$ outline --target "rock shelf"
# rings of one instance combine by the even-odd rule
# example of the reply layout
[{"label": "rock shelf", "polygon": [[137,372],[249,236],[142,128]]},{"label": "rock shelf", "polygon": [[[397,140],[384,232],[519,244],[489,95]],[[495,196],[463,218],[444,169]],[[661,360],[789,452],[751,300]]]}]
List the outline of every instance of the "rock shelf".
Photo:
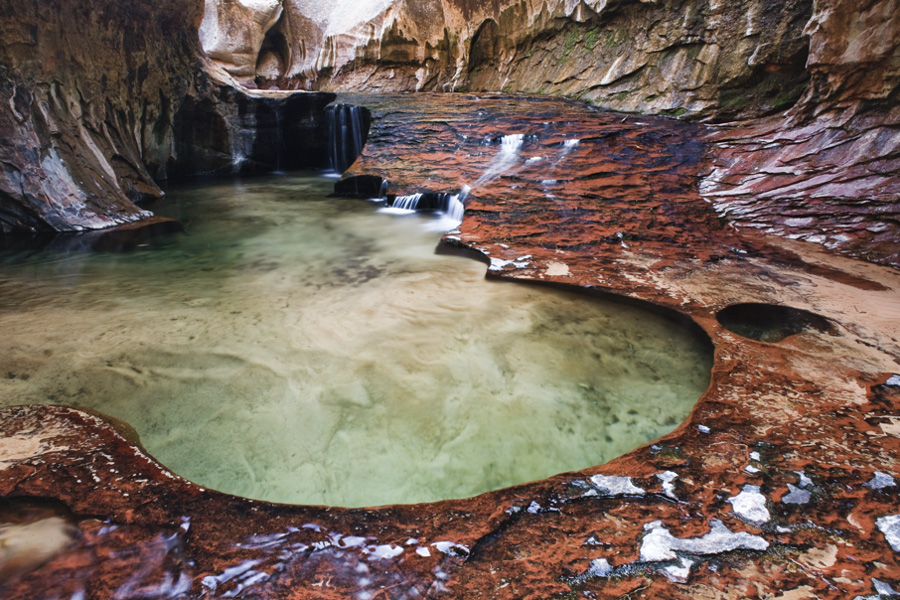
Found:
[{"label": "rock shelf", "polygon": [[[706,330],[717,349],[711,385],[688,420],[672,434],[601,466],[463,500],[365,509],[276,505],[223,495],[178,478],[146,455],[125,430],[95,416],[64,407],[18,407],[0,411],[0,498],[52,500],[68,508],[76,531],[70,545],[39,568],[0,585],[2,598],[359,598],[718,598],[879,598],[900,591],[900,505],[895,477],[900,474],[900,274],[896,270],[831,254],[819,246],[730,228],[700,195],[700,178],[708,170],[705,128],[668,119],[605,114],[562,100],[451,96],[417,96],[368,100],[373,119],[368,145],[338,188],[353,189],[352,181],[387,183],[387,197],[425,192],[456,193],[468,186],[465,217],[459,231],[445,237],[442,250],[469,252],[490,264],[488,276],[576,287],[677,311]],[[716,317],[725,307],[748,303],[787,306],[826,318],[831,329],[806,328],[777,342],[754,341],[728,331]],[[503,136],[522,135],[517,162],[475,185],[502,151]],[[545,168],[555,160],[558,173],[548,180]]]}]

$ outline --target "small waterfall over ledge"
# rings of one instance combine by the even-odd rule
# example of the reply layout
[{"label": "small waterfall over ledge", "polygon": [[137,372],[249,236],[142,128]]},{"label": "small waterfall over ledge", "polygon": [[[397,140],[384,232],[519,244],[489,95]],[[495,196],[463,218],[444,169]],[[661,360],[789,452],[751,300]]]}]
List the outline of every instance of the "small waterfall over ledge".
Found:
[{"label": "small waterfall over ledge", "polygon": [[332,169],[339,174],[347,170],[360,155],[366,140],[371,122],[371,115],[365,107],[339,103],[326,106],[326,123],[329,138],[328,142],[330,163]]},{"label": "small waterfall over ledge", "polygon": [[395,197],[389,206],[380,210],[383,212],[401,214],[405,214],[422,211],[432,211],[437,213],[442,217],[432,222],[429,228],[435,231],[447,232],[457,228],[462,222],[465,209],[464,203],[470,189],[467,185],[458,194],[444,193],[419,193],[411,195]]},{"label": "small waterfall over ledge", "polygon": [[500,148],[485,171],[471,186],[464,184],[458,193],[419,193],[411,195],[395,197],[385,212],[405,213],[419,211],[434,211],[441,214],[442,218],[437,220],[432,228],[438,231],[449,231],[457,228],[462,222],[465,209],[465,203],[472,189],[493,181],[518,164],[521,149],[526,139],[525,134],[508,134],[492,140],[499,143]]}]

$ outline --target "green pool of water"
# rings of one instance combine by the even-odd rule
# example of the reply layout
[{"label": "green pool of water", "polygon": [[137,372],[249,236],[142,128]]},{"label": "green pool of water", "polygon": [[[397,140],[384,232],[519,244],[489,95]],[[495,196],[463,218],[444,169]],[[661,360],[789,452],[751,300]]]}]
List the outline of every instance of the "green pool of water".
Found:
[{"label": "green pool of water", "polygon": [[128,254],[21,252],[0,258],[0,398],[4,404],[49,403],[87,407],[127,421],[136,428],[146,449],[172,470],[204,486],[249,497],[281,502],[358,506],[457,498],[603,463],[669,431],[685,418],[708,384],[712,358],[710,346],[670,320],[638,308],[544,288],[484,280],[485,266],[472,260],[434,254],[440,235],[427,230],[428,216],[379,214],[374,203],[326,197],[334,181],[307,174],[173,188],[160,212],[184,221],[188,233],[171,235]]}]

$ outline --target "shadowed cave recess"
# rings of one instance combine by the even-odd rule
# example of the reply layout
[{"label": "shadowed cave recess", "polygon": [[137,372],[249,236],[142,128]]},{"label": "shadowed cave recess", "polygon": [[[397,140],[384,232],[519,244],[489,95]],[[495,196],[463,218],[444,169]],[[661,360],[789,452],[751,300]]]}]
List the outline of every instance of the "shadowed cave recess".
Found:
[{"label": "shadowed cave recess", "polygon": [[[323,4],[309,0],[32,2],[13,0],[0,11],[0,316],[5,333],[0,361],[0,598],[631,598],[884,598],[900,593],[900,446],[896,412],[900,402],[900,6],[896,0],[743,0],[726,4],[702,0],[372,0]],[[414,472],[391,484],[378,453],[348,425],[360,419],[378,423],[388,453],[404,445],[449,492],[436,492]],[[274,454],[283,487],[349,490],[346,497],[268,495],[255,454],[293,437],[311,458]],[[468,476],[409,432],[435,428],[468,467],[467,450],[486,460],[481,485],[453,487]],[[500,460],[579,454],[559,433],[617,443],[527,476]],[[483,402],[485,391],[514,410],[479,429],[453,421],[457,396]],[[199,398],[196,425],[166,408],[162,398]],[[548,437],[517,421],[544,394],[549,401],[533,418],[552,428]],[[315,451],[344,446],[355,471],[342,472]],[[420,419],[408,425],[382,419],[392,397]],[[235,486],[204,481],[190,468],[213,465]],[[413,492],[399,500],[375,491],[374,482]],[[416,401],[428,378],[441,384],[431,401]],[[265,434],[243,429],[261,415],[272,418]],[[219,455],[192,443],[221,436]],[[619,430],[642,430],[642,438],[620,445]],[[412,349],[412,358],[397,358],[388,338],[398,344]],[[431,322],[444,320],[458,329],[432,334]],[[647,426],[638,407],[659,417]]]}]

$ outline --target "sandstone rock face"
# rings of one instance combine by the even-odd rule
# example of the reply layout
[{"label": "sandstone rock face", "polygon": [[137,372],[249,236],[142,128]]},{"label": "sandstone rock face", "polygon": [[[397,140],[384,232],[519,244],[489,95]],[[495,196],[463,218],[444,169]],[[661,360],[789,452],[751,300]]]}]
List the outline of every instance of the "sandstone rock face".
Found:
[{"label": "sandstone rock face", "polygon": [[260,68],[271,69],[271,50],[263,54],[262,49],[266,34],[281,17],[283,10],[280,0],[223,0],[222,2],[206,3],[204,15],[199,31],[201,42],[208,55],[226,65],[227,70],[234,75],[241,76],[255,74],[259,62]]},{"label": "sandstone rock face", "polygon": [[841,0],[818,1],[815,13],[805,30],[811,41],[808,62],[810,85],[802,99],[781,117],[724,125],[713,137],[715,167],[703,184],[703,193],[723,217],[740,226],[819,243],[851,255],[896,266],[900,265],[900,108],[900,2],[893,0],[852,3]]},{"label": "sandstone rock face", "polygon": [[173,110],[192,84],[196,35],[190,32],[199,22],[199,8],[177,0],[91,3],[36,2],[20,1],[6,2],[0,12],[0,104],[0,130],[5,141],[0,147],[0,231],[19,229],[68,231],[109,226],[149,216],[133,202],[161,194],[152,177],[163,175],[171,147],[171,121]]},{"label": "sandstone rock face", "polygon": [[[262,50],[258,58],[260,69],[250,77],[243,62],[231,61],[203,42],[208,53],[246,81],[265,86],[363,91],[482,90],[577,96],[606,108],[629,111],[726,117],[776,111],[791,106],[803,93],[807,80],[805,66],[809,44],[804,28],[813,13],[811,0],[721,2],[610,0],[493,1],[451,0],[398,0],[394,2],[339,3],[329,10],[317,9],[300,0],[285,0],[284,18],[272,28],[271,38],[281,44],[283,69],[271,69],[273,62]],[[244,32],[234,33],[239,40],[251,35],[260,20],[247,20]],[[207,16],[226,6],[218,0],[208,0]],[[298,28],[299,15],[308,17]]]},{"label": "sandstone rock face", "polygon": [[[810,87],[817,102],[842,98],[887,99],[897,86],[898,13],[896,0],[827,0],[815,3],[810,0],[744,0],[728,3],[711,0],[491,0],[397,0],[339,1],[325,8],[307,0],[283,0],[280,20],[276,0],[240,4],[223,0],[208,0],[203,31],[219,31],[220,37],[202,36],[205,50],[245,83],[273,87],[363,91],[480,90],[579,96],[607,109],[728,119],[783,111],[796,103]],[[240,46],[248,52],[257,47],[256,70],[249,72],[253,57],[223,53],[220,48]]]},{"label": "sandstone rock face", "polygon": [[[328,94],[243,93],[227,73],[201,62],[198,35],[202,6],[181,0],[92,3],[89,8],[61,0],[43,3],[15,0],[0,10],[0,134],[5,141],[0,147],[0,231],[65,232],[98,229],[139,221],[154,224],[151,214],[136,203],[162,195],[156,181],[199,174],[270,171],[279,168],[326,167],[324,106],[334,97]],[[269,10],[269,21],[281,14],[280,6],[250,1],[229,5],[238,16],[250,11],[257,15]],[[233,40],[201,28],[206,40]],[[240,45],[222,43],[238,58]]]},{"label": "sandstone rock face", "polygon": [[334,94],[322,93],[260,92],[248,93],[232,86],[212,86],[204,95],[186,97],[173,117],[173,154],[168,163],[167,174],[170,178],[180,179],[196,175],[253,174],[309,168],[328,169],[330,165],[328,154],[328,132],[326,127],[325,106],[335,98]]}]

